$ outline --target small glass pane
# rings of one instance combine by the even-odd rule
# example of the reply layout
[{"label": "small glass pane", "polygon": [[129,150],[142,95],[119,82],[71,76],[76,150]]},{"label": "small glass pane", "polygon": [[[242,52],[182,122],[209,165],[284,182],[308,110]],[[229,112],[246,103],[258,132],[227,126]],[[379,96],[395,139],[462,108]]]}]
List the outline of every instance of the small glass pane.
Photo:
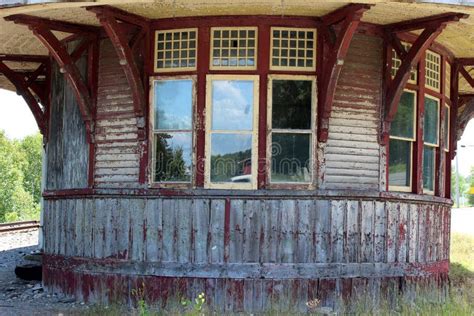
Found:
[{"label": "small glass pane", "polygon": [[311,129],[311,124],[312,88],[312,82],[308,80],[272,80],[272,128],[277,129]]},{"label": "small glass pane", "polygon": [[253,114],[254,82],[249,80],[214,80],[212,83],[212,130],[253,130]]},{"label": "small glass pane", "polygon": [[404,137],[402,138],[414,139],[415,106],[415,94],[408,92],[404,92],[401,97],[397,112],[393,121],[391,125],[390,134],[391,136]]},{"label": "small glass pane", "polygon": [[427,143],[437,145],[438,143],[438,128],[439,116],[438,103],[436,100],[426,97],[425,98],[425,102],[424,123],[424,142]]},{"label": "small glass pane", "polygon": [[430,191],[434,191],[435,167],[435,148],[428,146],[424,146],[423,151],[423,188],[426,190]]},{"label": "small glass pane", "polygon": [[271,166],[271,182],[310,182],[311,178],[310,170],[310,139],[312,137],[308,134],[275,133],[274,133],[272,135],[272,144],[271,151],[272,155]]},{"label": "small glass pane", "polygon": [[450,142],[449,135],[449,128],[450,112],[448,107],[446,106],[445,105],[443,109],[444,113],[444,136],[443,134],[444,142],[444,149],[449,149],[449,140]]},{"label": "small glass pane", "polygon": [[246,134],[222,134],[216,133],[211,135],[211,182],[232,182],[237,183],[244,182],[251,183],[252,175],[251,161],[252,153],[252,135]]},{"label": "small glass pane", "polygon": [[182,133],[161,133],[155,135],[155,167],[154,182],[180,182],[184,181],[188,183],[191,179],[192,171],[192,136],[191,132],[186,132]]},{"label": "small glass pane", "polygon": [[155,130],[186,129],[192,129],[192,80],[164,80],[162,81],[155,81],[154,85],[155,111]]},{"label": "small glass pane", "polygon": [[411,185],[411,156],[412,142],[408,141],[401,140],[391,139],[389,145],[389,186],[410,187]]}]

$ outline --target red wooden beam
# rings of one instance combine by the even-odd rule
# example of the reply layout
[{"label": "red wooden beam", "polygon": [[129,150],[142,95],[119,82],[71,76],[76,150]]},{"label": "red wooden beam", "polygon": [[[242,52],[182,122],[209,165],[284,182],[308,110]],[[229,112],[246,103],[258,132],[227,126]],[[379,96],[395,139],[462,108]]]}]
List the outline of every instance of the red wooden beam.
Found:
[{"label": "red wooden beam", "polygon": [[405,21],[395,23],[386,25],[385,24],[384,28],[387,32],[392,33],[407,32],[415,30],[423,29],[431,27],[436,27],[437,25],[458,21],[463,18],[469,17],[469,14],[459,13],[446,13],[443,14]]},{"label": "red wooden beam", "polygon": [[31,55],[11,54],[0,54],[0,61],[7,61],[28,62],[45,63],[49,60],[48,56],[38,55]]},{"label": "red wooden beam", "polygon": [[140,73],[134,58],[133,53],[128,41],[126,34],[120,29],[120,25],[116,17],[108,14],[106,10],[104,14],[99,8],[94,7],[90,9],[95,12],[100,22],[111,41],[119,58],[119,61],[122,66],[131,89],[134,103],[134,107],[135,113],[138,118],[138,122],[139,128],[143,129],[145,125],[144,117],[146,101],[144,92],[144,88]]},{"label": "red wooden beam", "polygon": [[45,135],[46,125],[47,120],[46,119],[43,111],[38,102],[34,96],[29,89],[25,77],[17,73],[12,70],[0,60],[0,72],[14,85],[16,89],[18,94],[22,96],[30,109],[35,119],[39,129],[42,134]]},{"label": "red wooden beam", "polygon": [[85,52],[89,49],[92,38],[87,37],[83,39],[82,40],[79,45],[75,48],[73,52],[70,54],[73,61],[76,62],[83,54]]},{"label": "red wooden beam", "polygon": [[[364,12],[370,9],[370,5],[350,4],[323,17],[324,26],[322,26],[325,45],[322,70],[321,80],[319,80],[319,109],[318,140],[321,142],[326,142],[328,137],[329,119],[331,113],[337,82],[346,56],[349,49],[350,44]],[[333,24],[340,22],[341,26],[338,32],[330,28]],[[331,40],[332,34],[335,34],[335,39]]]},{"label": "red wooden beam", "polygon": [[4,18],[7,21],[11,21],[17,24],[22,24],[32,26],[44,27],[52,31],[57,31],[69,33],[81,33],[79,34],[87,33],[100,34],[100,28],[96,26],[87,25],[61,21],[44,18],[22,14],[17,14],[15,15],[11,15]]},{"label": "red wooden beam", "polygon": [[96,6],[88,7],[86,9],[93,12],[97,14],[102,14],[115,17],[119,21],[138,26],[144,29],[148,29],[150,20],[148,18],[128,12],[108,5],[104,5],[100,6]]},{"label": "red wooden beam", "polygon": [[474,66],[474,58],[459,58],[455,60],[461,65],[466,66]]},{"label": "red wooden beam", "polygon": [[474,87],[474,79],[470,74],[465,68],[461,66],[459,70],[460,73],[470,85],[473,89]]},{"label": "red wooden beam", "polygon": [[403,59],[406,55],[407,52],[406,51],[400,40],[395,34],[391,33],[389,34],[388,35],[388,40],[390,43],[392,47],[400,58],[401,59]]},{"label": "red wooden beam", "polygon": [[66,48],[56,37],[50,30],[42,26],[30,26],[36,36],[48,50],[59,66],[62,73],[64,73],[75,94],[82,117],[85,123],[88,134],[88,138],[92,136],[94,128],[93,123],[93,119],[91,115],[92,102],[89,90],[72,58],[69,54]]}]

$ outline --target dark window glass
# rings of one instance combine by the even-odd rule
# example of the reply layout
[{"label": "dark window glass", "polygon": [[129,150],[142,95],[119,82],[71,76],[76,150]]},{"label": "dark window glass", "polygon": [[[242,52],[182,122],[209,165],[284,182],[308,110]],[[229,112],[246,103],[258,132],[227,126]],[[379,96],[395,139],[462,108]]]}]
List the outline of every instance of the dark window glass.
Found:
[{"label": "dark window glass", "polygon": [[252,136],[251,134],[216,134],[211,134],[211,182],[251,182],[252,175],[251,170]]},{"label": "dark window glass", "polygon": [[439,112],[438,103],[436,100],[426,97],[425,98],[424,124],[424,142],[429,144],[438,145],[438,132]]},{"label": "dark window glass", "polygon": [[414,135],[415,107],[415,94],[408,92],[404,92],[401,97],[397,112],[393,121],[391,125],[390,132],[391,136],[401,137],[410,139],[414,139]]},{"label": "dark window glass", "polygon": [[191,132],[175,133],[169,132],[155,134],[155,148],[156,152],[155,157],[155,173],[154,178],[155,182],[188,182],[191,180],[192,164],[192,136]]},{"label": "dark window glass", "polygon": [[272,145],[271,149],[272,155],[271,168],[272,166],[271,177],[272,182],[308,182],[311,180],[310,157],[310,140],[311,136],[308,134],[284,133],[272,133]]},{"label": "dark window glass", "polygon": [[403,140],[391,139],[389,145],[389,186],[410,187],[411,185],[411,154],[412,142]]},{"label": "dark window glass", "polygon": [[311,129],[311,124],[312,87],[312,82],[308,80],[272,80],[272,129]]},{"label": "dark window glass", "polygon": [[435,159],[434,161],[435,153],[435,148],[433,147],[428,146],[424,146],[423,157],[423,187],[425,190],[434,191],[435,167]]}]

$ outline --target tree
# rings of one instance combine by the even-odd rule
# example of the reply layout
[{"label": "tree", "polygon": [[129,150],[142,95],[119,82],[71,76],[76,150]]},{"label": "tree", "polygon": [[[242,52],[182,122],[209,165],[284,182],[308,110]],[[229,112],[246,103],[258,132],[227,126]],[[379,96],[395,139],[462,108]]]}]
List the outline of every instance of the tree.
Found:
[{"label": "tree", "polygon": [[467,194],[468,198],[468,205],[470,206],[474,206],[474,166],[472,166],[470,170],[470,174],[468,177],[468,184],[469,182],[470,186],[468,186],[468,190]]}]

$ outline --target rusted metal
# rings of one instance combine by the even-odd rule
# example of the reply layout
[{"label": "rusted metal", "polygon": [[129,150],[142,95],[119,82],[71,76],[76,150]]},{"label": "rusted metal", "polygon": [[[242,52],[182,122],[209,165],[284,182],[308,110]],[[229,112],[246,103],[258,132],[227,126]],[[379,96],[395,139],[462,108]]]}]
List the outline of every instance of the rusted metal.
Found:
[{"label": "rusted metal", "polygon": [[11,232],[15,231],[28,230],[35,229],[39,228],[40,224],[39,221],[23,221],[19,222],[1,223],[0,224],[0,233]]}]

